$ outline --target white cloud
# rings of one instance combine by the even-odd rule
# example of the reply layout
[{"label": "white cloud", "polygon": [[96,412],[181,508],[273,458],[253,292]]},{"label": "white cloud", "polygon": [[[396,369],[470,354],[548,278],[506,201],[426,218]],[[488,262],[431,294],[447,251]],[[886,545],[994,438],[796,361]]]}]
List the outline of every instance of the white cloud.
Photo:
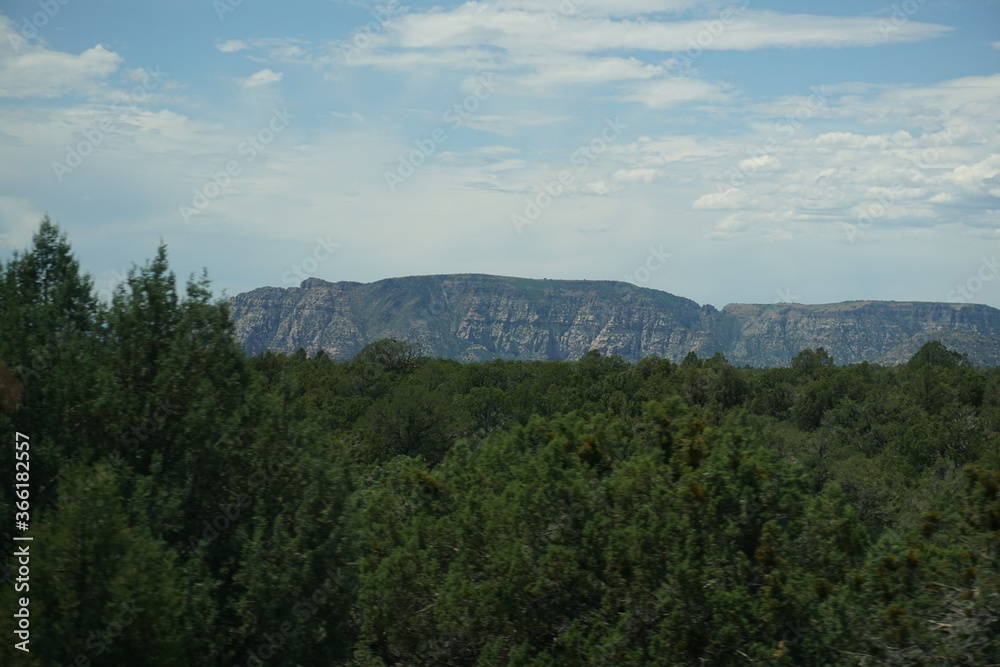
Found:
[{"label": "white cloud", "polygon": [[913,111],[915,107],[923,107],[934,112],[956,112],[970,105],[979,105],[981,109],[990,109],[995,111],[997,107],[996,101],[1000,96],[1000,73],[986,76],[969,76],[924,86],[903,86],[887,88],[885,95],[888,101],[905,105]]},{"label": "white cloud", "polygon": [[649,168],[635,168],[631,169],[621,169],[615,172],[613,177],[615,181],[624,182],[638,182],[649,183],[653,181],[657,174],[657,170]]},{"label": "white cloud", "polygon": [[645,18],[641,20],[613,19],[580,13],[563,16],[554,26],[550,20],[551,11],[508,10],[486,3],[468,2],[452,10],[407,14],[388,30],[383,41],[404,49],[473,47],[488,44],[513,54],[538,50],[589,53],[615,49],[677,52],[696,47],[707,50],[752,50],[766,48],[795,48],[875,46],[891,42],[917,41],[942,36],[952,29],[947,26],[909,21],[886,32],[876,17],[841,17],[801,14],[787,14],[766,10],[736,10],[711,31],[704,20],[671,21]]},{"label": "white cloud", "polygon": [[781,161],[772,155],[768,154],[760,156],[746,159],[739,163],[739,169],[744,172],[755,172],[759,171],[763,172],[776,171],[781,167]]},{"label": "white cloud", "polygon": [[[985,133],[992,119],[997,118],[998,106],[996,100],[1000,98],[1000,73],[986,76],[970,76],[923,85],[850,83],[823,86],[828,99],[821,112],[817,110],[816,115],[856,121],[869,125],[891,127],[908,130],[915,128],[934,132],[946,124],[954,134],[952,141],[971,140]],[[792,100],[784,100],[756,108],[759,113],[785,114],[794,108]]]},{"label": "white cloud", "polygon": [[952,31],[950,26],[909,21],[890,30],[885,29],[884,20],[873,17],[841,17],[800,14],[785,14],[768,10],[757,10],[739,14],[736,20],[722,32],[716,40],[706,48],[718,50],[752,50],[766,48],[817,48],[868,47],[890,43],[920,41],[941,37]]},{"label": "white cloud", "polygon": [[128,69],[126,73],[129,80],[133,82],[140,83],[148,82],[150,76],[149,71],[143,68]]},{"label": "white cloud", "polygon": [[117,70],[123,59],[119,55],[106,49],[99,44],[76,55],[54,51],[27,41],[17,33],[13,23],[0,14],[0,98],[26,99],[31,98],[54,98],[72,94],[95,95],[104,94],[107,90],[104,79]]},{"label": "white cloud", "polygon": [[[842,298],[870,296],[890,279],[904,284],[899,294],[946,294],[949,286],[933,284],[1000,226],[1000,136],[1000,76],[957,78],[926,86],[825,82],[826,101],[815,105],[804,85],[800,95],[767,100],[768,90],[792,84],[779,72],[761,88],[761,73],[730,66],[742,50],[869,47],[946,35],[950,28],[910,20],[890,31],[879,30],[883,18],[815,16],[743,9],[718,30],[722,9],[743,0],[463,0],[430,9],[413,7],[384,25],[347,60],[341,48],[360,34],[355,23],[341,23],[329,42],[285,38],[208,41],[217,53],[246,55],[256,73],[228,72],[238,89],[199,90],[211,81],[178,61],[176,74],[125,116],[111,104],[144,78],[142,71],[100,46],[77,55],[60,53],[11,32],[0,16],[0,89],[21,97],[81,94],[89,98],[0,105],[0,178],[11,197],[0,197],[0,233],[29,233],[45,210],[77,227],[91,247],[120,252],[105,270],[126,265],[164,237],[179,262],[209,269],[242,289],[263,284],[287,285],[283,274],[330,234],[343,248],[316,273],[328,279],[369,280],[392,275],[455,271],[619,279],[661,241],[686,249],[648,285],[699,299],[773,299],[773,288],[789,286],[805,300],[820,301],[823,289]],[[316,74],[318,86],[296,101],[303,117],[250,163],[237,149],[257,124],[267,84],[280,81],[283,95],[298,92],[281,73]],[[389,193],[383,175],[439,124],[450,136],[397,191]],[[439,113],[467,95],[484,70],[503,78],[502,89],[453,131]],[[57,188],[51,167],[105,118],[114,125],[89,157]],[[573,180],[521,236],[510,219],[567,169]],[[572,152],[601,130],[600,118],[620,114],[628,129],[582,169]],[[235,158],[242,169],[187,226],[177,213]],[[886,59],[899,80],[926,81],[905,53],[884,49],[869,54]],[[857,58],[847,58],[812,78],[867,76]],[[851,248],[840,226],[875,210],[887,202]],[[871,261],[857,261],[866,240],[890,238],[892,246],[873,244]],[[698,42],[711,55],[685,66],[685,53]],[[742,75],[749,86],[739,89],[718,79]],[[788,116],[797,121],[788,134],[777,130]],[[239,69],[244,57],[219,61]],[[726,187],[736,173],[743,180],[738,187]]]},{"label": "white cloud", "polygon": [[534,113],[514,114],[480,114],[470,115],[463,125],[469,128],[506,136],[513,136],[527,128],[550,126],[569,121],[569,117]]},{"label": "white cloud", "polygon": [[531,64],[536,70],[534,74],[518,77],[518,83],[523,86],[543,89],[548,86],[562,84],[596,84],[621,81],[650,79],[664,72],[664,68],[659,65],[645,64],[636,58],[606,57],[588,57],[577,54],[553,54],[544,58],[531,58]]},{"label": "white cloud", "polygon": [[[382,31],[369,37],[364,48],[358,48],[349,40],[322,45],[295,40],[256,40],[250,44],[262,54],[253,56],[261,62],[297,63],[320,67],[365,66],[396,70],[414,70],[431,68],[508,71],[514,84],[539,92],[559,84],[592,85],[602,83],[652,79],[665,74],[665,62],[648,62],[633,53],[642,52],[665,54],[707,50],[753,50],[771,48],[831,48],[879,46],[887,43],[925,40],[949,33],[951,27],[910,21],[886,31],[877,17],[842,17],[784,13],[727,6],[720,2],[629,0],[617,4],[611,0],[565,0],[547,3],[524,0],[501,0],[497,2],[466,2],[454,8],[412,11],[382,26]],[[654,86],[647,92],[652,109],[673,106],[674,90],[660,96]],[[619,56],[608,56],[613,51],[625,52]],[[684,20],[669,20],[683,13]]]},{"label": "white cloud", "polygon": [[670,165],[674,163],[689,163],[696,160],[702,160],[721,155],[721,149],[720,145],[710,145],[701,138],[696,136],[676,136],[656,137],[642,136],[635,142],[613,148],[612,150],[626,159],[640,164],[657,167]]},{"label": "white cloud", "polygon": [[668,78],[654,80],[637,85],[632,93],[626,96],[625,100],[639,102],[652,109],[666,109],[681,104],[695,102],[721,102],[729,99],[730,95],[722,86],[691,78]]},{"label": "white cloud", "polygon": [[578,15],[589,16],[629,16],[649,14],[677,13],[692,10],[708,10],[722,5],[724,3],[704,0],[564,0],[540,3],[536,0],[500,0],[495,3],[498,8],[506,10],[514,10],[543,11],[554,16],[557,20]]},{"label": "white cloud", "polygon": [[[1000,193],[1000,138],[994,130],[1000,122],[1000,76],[966,77],[924,85],[859,85],[831,86],[822,105],[803,98],[790,98],[743,109],[721,108],[733,124],[727,135],[680,137],[643,137],[616,150],[617,159],[658,168],[657,179],[663,183],[683,183],[691,190],[690,211],[732,211],[716,219],[707,237],[716,239],[754,236],[761,239],[777,240],[803,233],[823,233],[847,243],[840,225],[854,225],[857,238],[887,237],[892,232],[922,233],[932,226],[972,229],[996,227],[996,215],[990,216],[988,200]],[[801,107],[809,110],[796,125],[786,121]],[[840,128],[831,132],[831,122]]]},{"label": "white cloud", "polygon": [[277,82],[282,79],[283,74],[266,68],[257,72],[243,80],[243,86],[247,88],[257,87]]},{"label": "white cloud", "polygon": [[602,196],[610,193],[612,191],[604,180],[599,180],[597,181],[593,181],[585,184],[584,190],[595,195]]},{"label": "white cloud", "polygon": [[735,209],[740,206],[741,190],[736,188],[731,188],[727,190],[703,195],[696,200],[691,206],[695,209],[711,210],[726,209]]},{"label": "white cloud", "polygon": [[332,117],[342,119],[348,119],[353,120],[358,123],[364,123],[365,121],[364,117],[359,113],[355,111],[349,114],[343,112],[331,111],[330,114]]},{"label": "white cloud", "polygon": [[258,62],[274,62],[287,64],[326,65],[332,63],[332,54],[328,49],[328,45],[314,45],[306,40],[295,38],[265,38],[248,41],[248,47],[254,51],[255,55],[248,56],[252,60]]},{"label": "white cloud", "polygon": [[248,47],[247,43],[242,40],[233,39],[218,43],[216,45],[217,50],[224,53],[232,53],[247,49]]},{"label": "white cloud", "polygon": [[992,185],[991,181],[1000,173],[1000,155],[994,153],[973,164],[956,166],[950,173],[943,174],[942,178],[947,181],[953,183],[970,192],[987,192]]}]

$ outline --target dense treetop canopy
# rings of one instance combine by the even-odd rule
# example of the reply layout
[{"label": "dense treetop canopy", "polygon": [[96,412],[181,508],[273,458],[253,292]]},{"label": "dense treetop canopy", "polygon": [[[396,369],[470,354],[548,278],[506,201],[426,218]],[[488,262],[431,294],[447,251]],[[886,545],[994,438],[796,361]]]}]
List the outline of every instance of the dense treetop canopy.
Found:
[{"label": "dense treetop canopy", "polygon": [[[32,571],[29,593],[14,593],[14,559],[4,558],[0,663],[48,665],[505,665],[985,665],[1000,662],[1000,371],[970,367],[961,354],[930,341],[906,365],[838,365],[822,348],[798,352],[785,368],[733,368],[722,355],[674,362],[651,357],[634,364],[594,351],[575,361],[462,363],[425,357],[407,341],[378,340],[348,362],[300,354],[245,357],[234,337],[226,304],[214,300],[204,275],[179,288],[162,247],[119,286],[109,302],[98,300],[57,226],[45,219],[29,249],[0,266],[0,424],[5,444],[18,432],[30,436]],[[31,654],[12,648],[15,599],[30,594]],[[0,514],[12,518],[17,497],[6,481],[0,493]],[[0,469],[14,471],[14,448],[4,444]],[[13,523],[2,528],[9,557]]]}]

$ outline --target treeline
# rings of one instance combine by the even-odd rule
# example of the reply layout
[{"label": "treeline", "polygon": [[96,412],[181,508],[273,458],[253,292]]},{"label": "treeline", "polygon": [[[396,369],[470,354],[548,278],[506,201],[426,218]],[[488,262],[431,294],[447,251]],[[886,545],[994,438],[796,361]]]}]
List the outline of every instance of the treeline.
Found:
[{"label": "treeline", "polygon": [[[803,350],[783,369],[735,369],[721,355],[679,363],[650,357],[634,364],[593,351],[575,362],[496,362],[473,364],[427,358],[406,341],[378,340],[349,361],[268,353],[248,360],[240,350],[225,303],[214,300],[204,275],[178,287],[163,248],[117,288],[110,302],[99,301],[58,228],[45,219],[28,250],[0,266],[0,510],[4,556],[12,555],[15,535],[32,535],[30,592],[15,592],[17,560],[5,556],[0,604],[0,663],[15,665],[528,665],[992,665],[1000,656],[1000,370],[971,367],[963,356],[932,341],[903,366],[839,365],[823,350]],[[27,533],[15,529],[15,432],[30,438],[31,522]],[[17,651],[14,613],[21,597],[30,597],[31,653]]]}]

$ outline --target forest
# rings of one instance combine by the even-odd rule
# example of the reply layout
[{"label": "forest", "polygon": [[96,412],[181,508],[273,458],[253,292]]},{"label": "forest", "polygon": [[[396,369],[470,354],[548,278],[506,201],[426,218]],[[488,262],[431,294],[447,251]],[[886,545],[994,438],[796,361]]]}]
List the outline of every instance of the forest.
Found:
[{"label": "forest", "polygon": [[[823,349],[804,349],[779,368],[735,368],[721,355],[673,362],[651,356],[633,364],[595,350],[575,361],[463,363],[426,357],[408,341],[379,339],[348,361],[308,354],[246,356],[236,340],[226,302],[214,296],[206,273],[179,284],[162,245],[104,300],[99,298],[59,227],[45,218],[29,247],[0,265],[0,508],[3,557],[0,594],[0,665],[310,665],[388,666],[959,665],[1000,665],[1000,369],[973,367],[961,353],[931,341],[901,366],[840,365]],[[30,543],[30,579],[17,591],[18,549]],[[18,649],[18,609],[30,612],[30,651]],[[30,502],[30,528],[16,528],[17,503]],[[19,479],[30,479],[28,501],[15,492]],[[20,461],[30,461],[30,475],[14,477]]]}]

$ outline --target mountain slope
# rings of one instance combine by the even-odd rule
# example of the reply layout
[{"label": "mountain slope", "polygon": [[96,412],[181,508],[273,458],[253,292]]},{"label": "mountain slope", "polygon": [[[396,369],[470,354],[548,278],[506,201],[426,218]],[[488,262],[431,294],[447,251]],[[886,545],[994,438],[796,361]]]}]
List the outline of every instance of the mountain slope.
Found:
[{"label": "mountain slope", "polygon": [[322,349],[341,359],[355,355],[367,343],[386,336],[418,342],[427,354],[474,362],[498,358],[534,360],[575,359],[594,347],[632,359],[655,354],[668,358],[682,357],[693,349],[705,355],[728,348],[722,315],[715,309],[667,293],[609,281],[530,280],[470,274],[389,279],[368,284],[306,280],[300,288],[262,288],[234,297],[231,302],[238,333],[248,353],[257,354],[266,349],[289,353],[303,347],[309,352]]},{"label": "mountain slope", "polygon": [[482,362],[497,358],[532,360],[574,360],[594,348],[633,361],[652,355],[679,361],[692,350],[702,357],[721,352],[735,365],[782,366],[802,348],[825,347],[839,363],[871,362],[894,363],[907,360],[925,341],[937,338],[950,347],[967,353],[976,364],[1000,364],[1000,309],[968,304],[866,301],[824,305],[777,304],[773,305],[730,304],[721,311],[669,293],[611,281],[538,280],[471,274],[394,278],[367,284],[308,279],[298,288],[259,288],[230,299],[237,332],[248,354],[258,354],[267,349],[289,354],[303,347],[310,353],[323,349],[336,358],[350,358],[370,342],[386,336],[418,342],[426,355]]},{"label": "mountain slope", "polygon": [[889,364],[905,362],[927,341],[937,339],[947,346],[969,354],[969,358],[982,365],[997,365],[1000,361],[1000,310],[981,305],[926,302],[895,302],[857,301],[823,305],[778,304],[768,305],[729,304],[721,312],[740,321],[739,336],[727,355],[732,363],[766,366],[783,365],[801,349],[823,346],[842,364],[865,361]]}]

